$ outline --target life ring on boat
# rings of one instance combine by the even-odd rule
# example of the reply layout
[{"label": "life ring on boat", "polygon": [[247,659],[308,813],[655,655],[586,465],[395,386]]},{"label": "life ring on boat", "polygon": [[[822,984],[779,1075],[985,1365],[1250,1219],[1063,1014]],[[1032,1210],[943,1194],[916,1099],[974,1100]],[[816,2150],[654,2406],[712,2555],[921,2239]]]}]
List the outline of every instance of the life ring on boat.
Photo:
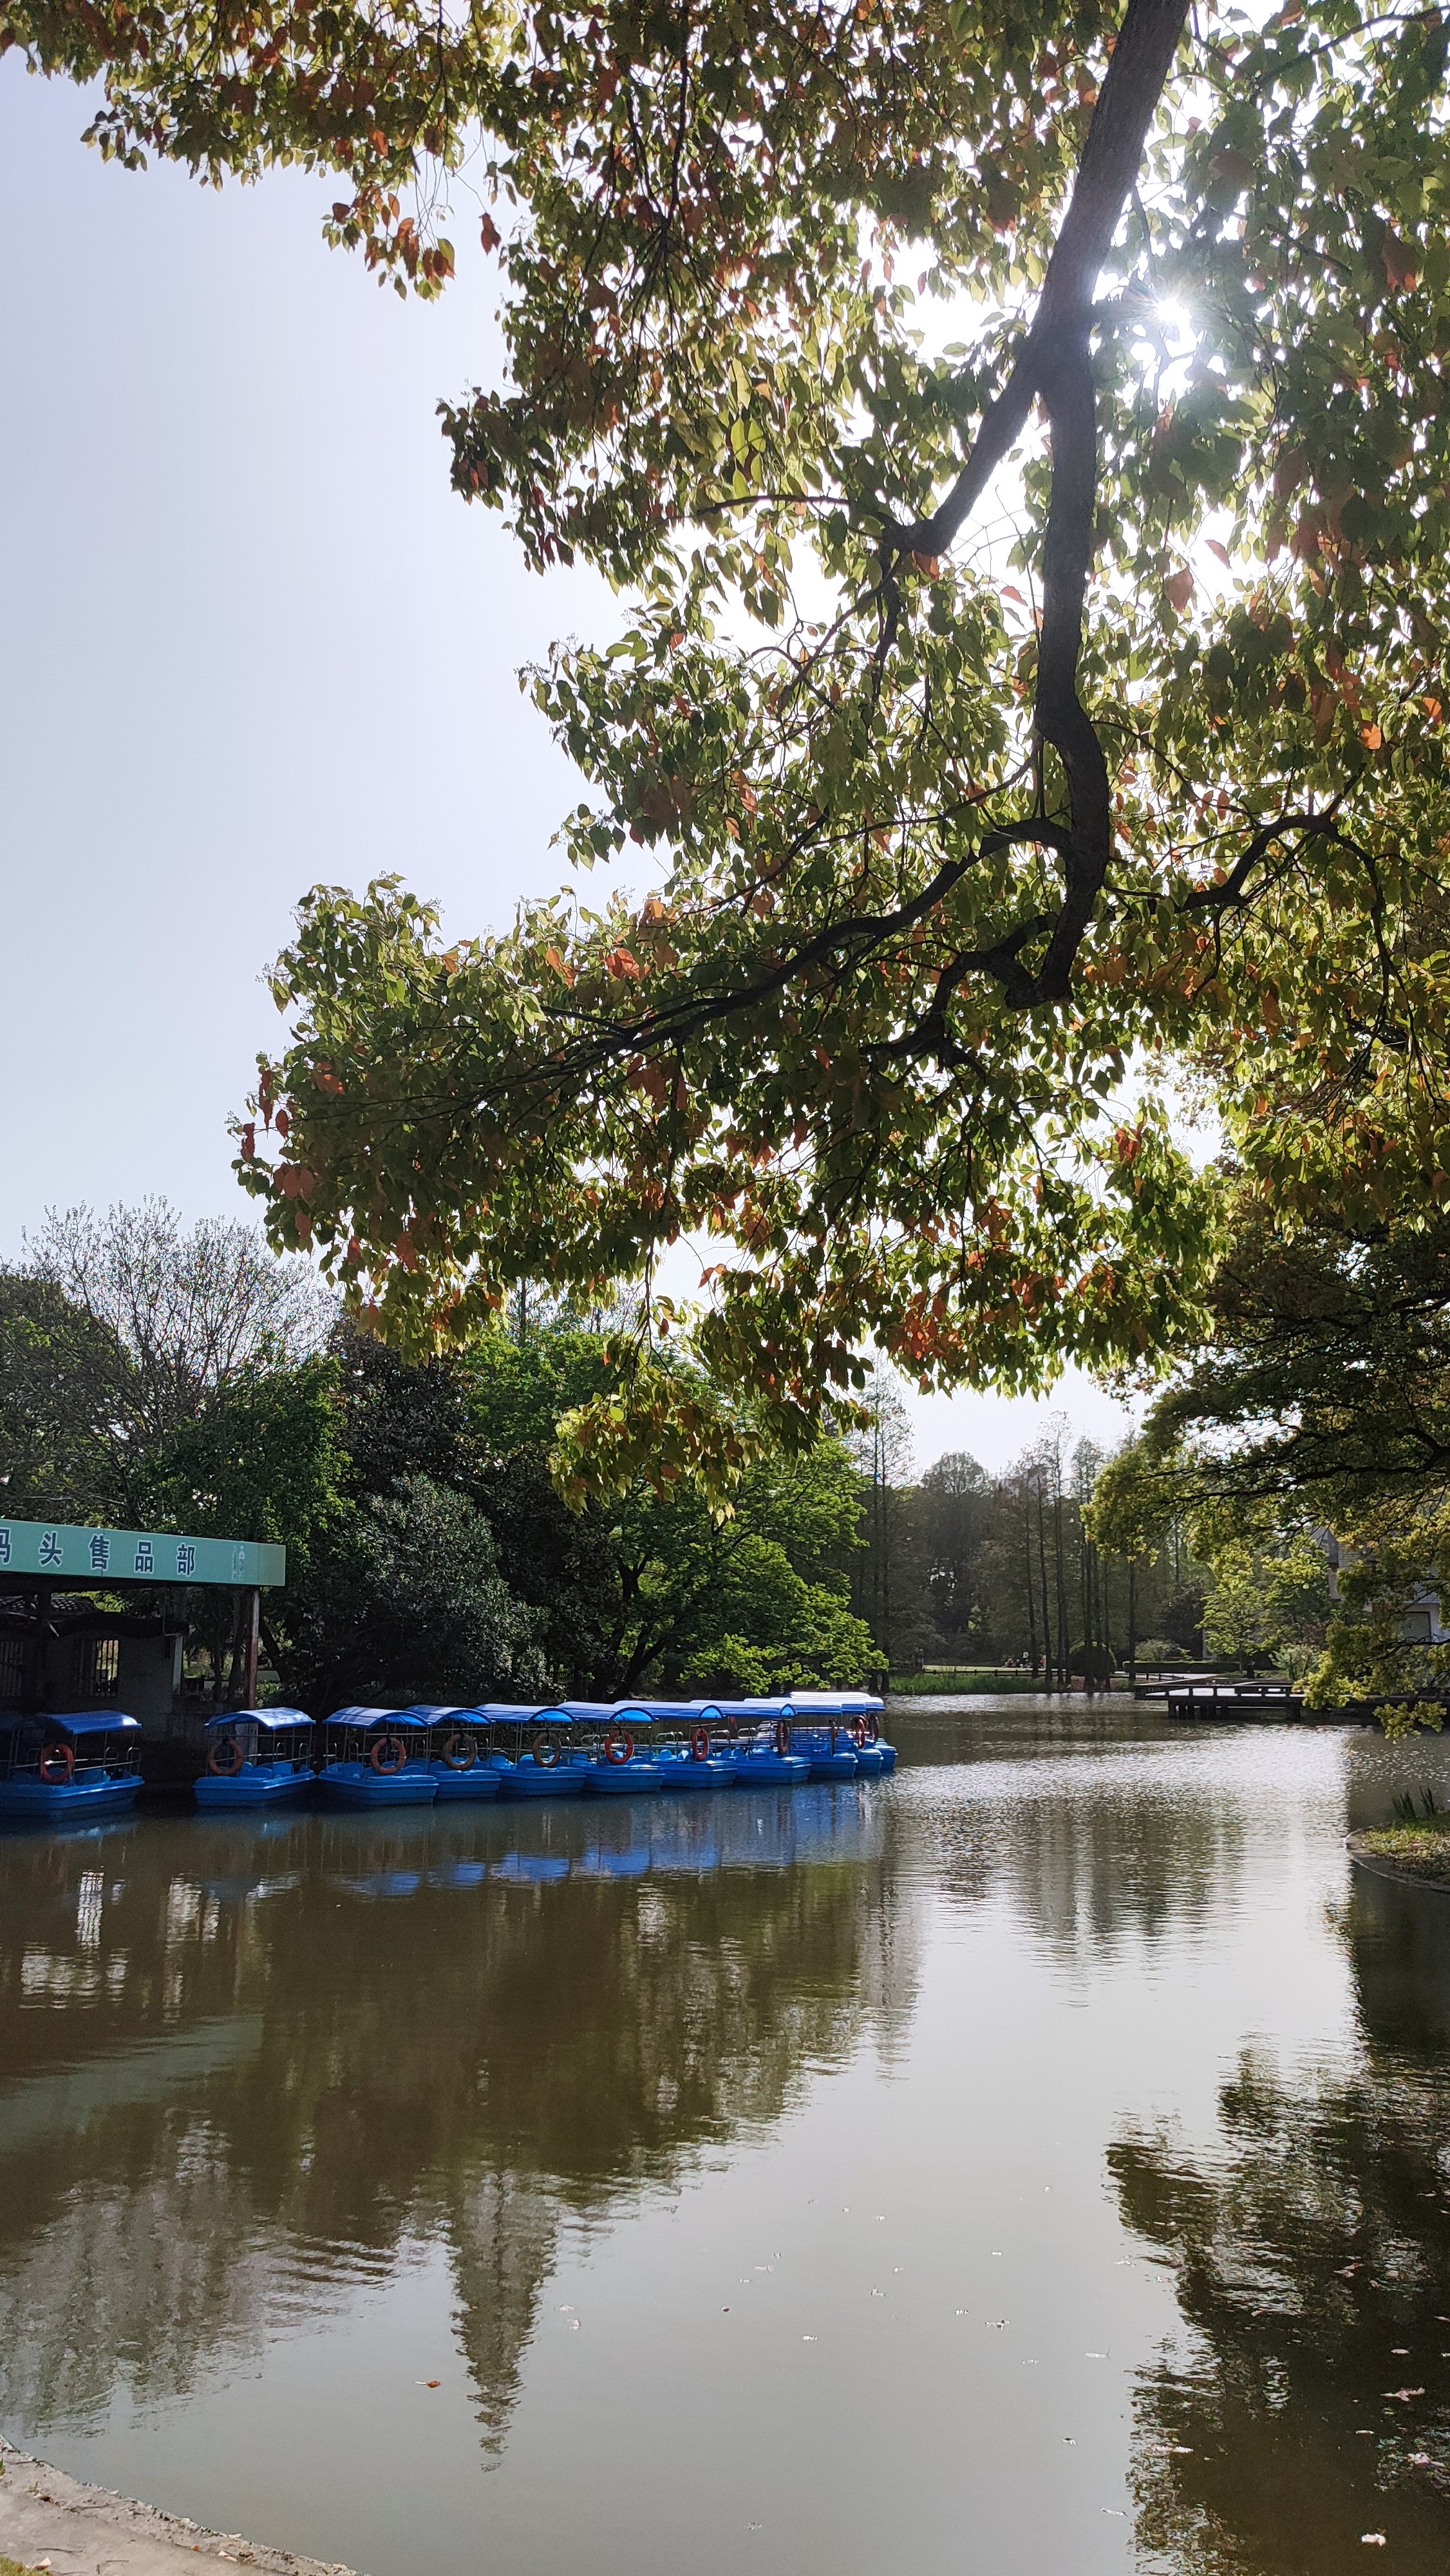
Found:
[{"label": "life ring on boat", "polygon": [[858,1749],[865,1749],[870,1741],[867,1722],[864,1715],[857,1718],[853,1731],[854,1740]]},{"label": "life ring on boat", "polygon": [[476,1766],[479,1757],[476,1739],[465,1734],[460,1730],[453,1730],[440,1747],[440,1758],[444,1766],[455,1772],[465,1772]]},{"label": "life ring on boat", "polygon": [[603,1751],[605,1760],[616,1765],[627,1763],[634,1758],[635,1746],[633,1737],[624,1727],[612,1725],[604,1740]]},{"label": "life ring on boat", "polygon": [[866,1729],[866,1742],[873,1744],[879,1741],[880,1732],[877,1717],[872,1713],[862,1721]]},{"label": "life ring on boat", "polygon": [[775,1745],[777,1754],[783,1758],[790,1754],[792,1741],[792,1731],[789,1719],[783,1716],[777,1722],[775,1730]]},{"label": "life ring on boat", "polygon": [[370,1749],[369,1760],[374,1771],[382,1776],[394,1776],[402,1771],[407,1761],[407,1748],[400,1736],[393,1734],[382,1734],[375,1739]]},{"label": "life ring on boat", "polygon": [[244,1766],[245,1758],[240,1742],[233,1732],[214,1738],[208,1756],[208,1771],[220,1778],[235,1777]]},{"label": "life ring on boat", "polygon": [[699,1723],[691,1730],[690,1743],[692,1757],[697,1761],[705,1761],[710,1757],[711,1743],[709,1730],[703,1723]]},{"label": "life ring on boat", "polygon": [[551,1740],[547,1732],[541,1730],[534,1740],[531,1749],[536,1763],[539,1767],[551,1769],[559,1764],[563,1757],[561,1748]]},{"label": "life ring on boat", "polygon": [[53,1741],[44,1747],[39,1758],[38,1769],[40,1780],[46,1785],[68,1785],[74,1775],[76,1758],[72,1746],[59,1741]]}]

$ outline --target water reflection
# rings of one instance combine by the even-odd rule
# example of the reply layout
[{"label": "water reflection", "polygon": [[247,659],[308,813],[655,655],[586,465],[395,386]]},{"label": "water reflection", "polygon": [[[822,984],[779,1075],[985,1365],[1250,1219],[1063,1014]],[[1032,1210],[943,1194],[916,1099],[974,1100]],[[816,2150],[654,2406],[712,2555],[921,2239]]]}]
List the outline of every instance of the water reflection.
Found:
[{"label": "water reflection", "polygon": [[1260,2050],[1247,2050],[1219,2098],[1220,2138],[1209,2153],[1190,2153],[1170,2134],[1127,2133],[1109,2153],[1126,2220],[1171,2267],[1190,2345],[1140,2375],[1134,2436],[1139,2542],[1177,2570],[1323,2576],[1364,2563],[1365,2535],[1382,2534],[1398,2565],[1443,2565],[1450,2461],[1450,1902],[1359,1876],[1340,1926],[1352,1964],[1362,2043],[1348,2065],[1290,2076]]},{"label": "water reflection", "polygon": [[145,1818],[96,1836],[0,1842],[0,2408],[20,2436],[96,2420],[122,2385],[144,2404],[177,2395],[436,2244],[447,2248],[483,2441],[498,2449],[563,2217],[603,2214],[618,2195],[673,2181],[693,2161],[777,2120],[811,2069],[837,2062],[910,2008],[913,1945],[886,1859],[887,1806],[862,1789],[834,1784],[806,1791],[535,1811],[278,1817],[253,1825]]}]

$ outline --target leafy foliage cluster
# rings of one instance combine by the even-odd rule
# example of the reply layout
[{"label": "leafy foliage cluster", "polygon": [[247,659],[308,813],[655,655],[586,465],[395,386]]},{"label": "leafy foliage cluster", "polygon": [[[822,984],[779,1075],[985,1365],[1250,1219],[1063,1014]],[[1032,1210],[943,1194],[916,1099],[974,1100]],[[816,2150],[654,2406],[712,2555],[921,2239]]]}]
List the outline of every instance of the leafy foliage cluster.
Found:
[{"label": "leafy foliage cluster", "polygon": [[[760,9],[523,9],[506,38],[480,17],[461,30],[503,278],[504,377],[444,415],[459,490],[504,513],[532,560],[588,559],[631,590],[628,628],[610,650],[558,653],[532,687],[587,783],[563,840],[575,865],[652,852],[653,893],[531,906],[509,933],[450,946],[401,883],[313,892],[274,983],[294,1028],[241,1129],[239,1167],[281,1245],[313,1244],[358,1310],[406,1348],[465,1340],[520,1278],[547,1277],[594,1302],[693,1245],[707,1301],[692,1328],[713,1382],[769,1406],[788,1435],[860,1378],[870,1340],[924,1382],[1041,1383],[1067,1358],[1147,1360],[1201,1327],[1220,1196],[1179,1153],[1148,1074],[1187,1058],[1216,1093],[1251,1185],[1297,1219],[1330,1198],[1362,1215],[1444,1187],[1444,645],[1450,258],[1446,221],[1446,31],[1440,13],[1294,0],[1271,16],[1130,0],[1119,20],[902,0],[840,11]],[[658,1456],[737,1474],[729,1430],[650,1361],[676,1316],[654,1296],[630,1402],[600,1399],[575,1426],[603,1484]],[[425,61],[403,16],[386,26],[406,139]],[[457,117],[448,44],[429,93]],[[251,140],[273,148],[260,92]]]},{"label": "leafy foliage cluster", "polygon": [[1437,1721],[1450,1671],[1450,1653],[1426,1634],[1450,1589],[1450,1228],[1441,1210],[1398,1212],[1387,1225],[1368,1217],[1355,1226],[1333,1208],[1295,1228],[1241,1194],[1233,1240],[1213,1280],[1213,1338],[1156,1404],[1139,1439],[1105,1470],[1093,1515],[1104,1543],[1128,1550],[1151,1543],[1169,1516],[1188,1516],[1200,1550],[1245,1598],[1244,1613],[1291,1632],[1312,1606],[1316,1570],[1333,1566],[1333,1610],[1321,1612],[1323,1652],[1305,1678],[1317,1704],[1401,1704],[1420,1722]]}]

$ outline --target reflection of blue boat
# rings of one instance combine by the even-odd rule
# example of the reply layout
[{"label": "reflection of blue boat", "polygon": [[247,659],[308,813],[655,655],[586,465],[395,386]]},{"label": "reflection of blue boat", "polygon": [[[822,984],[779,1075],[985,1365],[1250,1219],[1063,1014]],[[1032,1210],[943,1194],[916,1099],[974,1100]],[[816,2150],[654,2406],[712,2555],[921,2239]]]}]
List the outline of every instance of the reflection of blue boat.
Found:
[{"label": "reflection of blue boat", "polygon": [[633,1844],[617,1852],[601,1846],[593,1847],[585,1853],[578,1865],[578,1875],[617,1879],[632,1879],[646,1874],[652,1865],[652,1852],[650,1846]]},{"label": "reflection of blue boat", "polygon": [[428,1766],[435,1783],[436,1803],[475,1803],[494,1800],[499,1796],[499,1776],[487,1760],[487,1742],[479,1712],[472,1708],[416,1704],[405,1714],[420,1720],[429,1730]]},{"label": "reflection of blue boat", "polygon": [[423,1721],[409,1713],[351,1706],[334,1712],[326,1726],[328,1758],[319,1777],[320,1789],[331,1802],[353,1807],[378,1808],[433,1804],[437,1787],[427,1760],[429,1732]]},{"label": "reflection of blue boat", "polygon": [[207,1770],[195,1783],[196,1804],[205,1808],[262,1808],[299,1803],[311,1786],[313,1723],[302,1711],[276,1708],[267,1710],[240,1710],[211,1718],[204,1729],[208,1740]]},{"label": "reflection of blue boat", "polygon": [[494,1863],[491,1875],[496,1880],[535,1884],[555,1883],[566,1878],[571,1871],[567,1854],[545,1853],[529,1853],[513,1850],[504,1854]]},{"label": "reflection of blue boat", "polygon": [[89,1823],[132,1806],[140,1789],[140,1726],[131,1716],[107,1712],[40,1716],[0,1715],[0,1816],[53,1824]]}]

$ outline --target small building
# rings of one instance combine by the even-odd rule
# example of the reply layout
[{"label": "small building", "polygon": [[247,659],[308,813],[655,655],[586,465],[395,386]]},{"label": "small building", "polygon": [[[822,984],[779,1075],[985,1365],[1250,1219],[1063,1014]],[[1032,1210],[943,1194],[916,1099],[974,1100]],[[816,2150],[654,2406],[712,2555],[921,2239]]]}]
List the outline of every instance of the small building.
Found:
[{"label": "small building", "polygon": [[286,1548],[272,1543],[64,1525],[0,1520],[0,1709],[31,1713],[118,1710],[137,1718],[151,1739],[190,1733],[202,1712],[187,1705],[183,1679],[186,1592],[192,1586],[225,1587],[238,1596],[242,1647],[229,1696],[235,1705],[249,1706],[255,1698],[262,1590],[284,1585]]}]

